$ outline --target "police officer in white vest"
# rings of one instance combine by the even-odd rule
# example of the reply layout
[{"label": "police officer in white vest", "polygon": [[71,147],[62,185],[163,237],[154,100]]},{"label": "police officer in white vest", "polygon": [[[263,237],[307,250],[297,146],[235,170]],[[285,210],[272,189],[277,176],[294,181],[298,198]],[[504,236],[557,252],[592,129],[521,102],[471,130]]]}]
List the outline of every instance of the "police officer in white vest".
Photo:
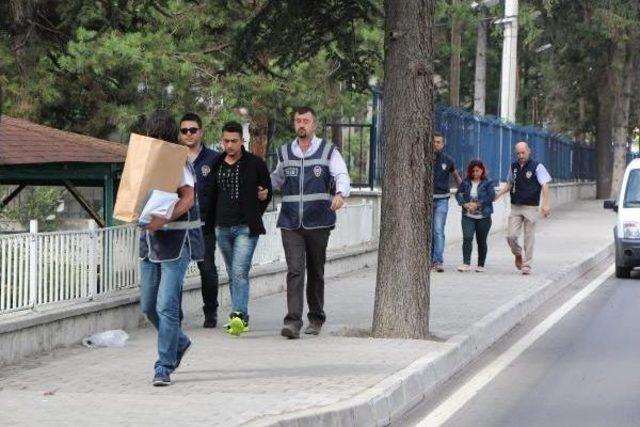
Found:
[{"label": "police officer in white vest", "polygon": [[302,316],[304,300],[305,264],[307,277],[308,326],[305,330],[306,334],[318,335],[326,318],[324,310],[324,268],[326,257],[326,249],[331,229],[335,227],[336,211],[342,207],[350,192],[350,180],[345,162],[334,144],[315,136],[317,121],[315,111],[309,107],[299,107],[294,109],[294,126],[297,138],[284,146],[278,152],[278,165],[271,175],[273,189],[282,191],[281,209],[277,224],[281,232],[288,270],[287,277],[287,300],[288,312],[284,319],[281,335],[290,339],[299,338],[303,323]]},{"label": "police officer in white vest", "polygon": [[[520,141],[514,147],[517,159],[511,166],[507,178],[507,184],[496,196],[496,200],[504,194],[510,191],[511,201],[511,209],[508,221],[508,230],[507,241],[515,258],[515,266],[524,275],[531,274],[531,266],[533,255],[535,239],[535,227],[540,211],[545,218],[549,216],[551,212],[550,206],[549,183],[552,179],[549,173],[542,163],[537,162],[531,158],[531,150],[526,142]],[[522,229],[524,229],[524,248],[517,243]]]}]

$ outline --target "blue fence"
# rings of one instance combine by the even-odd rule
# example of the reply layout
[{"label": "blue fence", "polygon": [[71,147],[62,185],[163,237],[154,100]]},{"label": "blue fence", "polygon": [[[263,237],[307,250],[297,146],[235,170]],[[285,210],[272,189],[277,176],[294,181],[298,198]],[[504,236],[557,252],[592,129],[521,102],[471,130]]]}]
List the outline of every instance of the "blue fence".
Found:
[{"label": "blue fence", "polygon": [[498,119],[477,116],[466,111],[444,106],[436,106],[435,129],[443,134],[446,140],[446,152],[454,158],[459,169],[463,169],[470,160],[480,159],[486,164],[490,174],[495,179],[505,180],[511,163],[514,159],[513,148],[518,141],[526,141],[531,148],[533,157],[546,166],[555,181],[594,180],[596,175],[596,167],[595,150],[582,143],[540,128],[515,125],[506,123]]},{"label": "blue fence", "polygon": [[[510,166],[514,159],[513,148],[518,141],[525,141],[530,145],[533,157],[546,166],[555,181],[573,181],[596,180],[596,164],[595,149],[577,141],[541,128],[522,126],[506,123],[498,119],[475,115],[464,110],[438,105],[435,116],[435,129],[446,137],[446,152],[453,157],[459,170],[464,170],[470,160],[481,159],[487,166],[490,176],[494,179],[505,180]],[[351,123],[324,123],[320,135],[338,144],[346,161],[354,187],[381,187],[384,170],[383,148],[384,142],[382,129],[383,117],[383,100],[380,93],[374,93],[371,123],[363,124]],[[271,147],[269,155],[269,166],[274,169],[276,162],[275,149]]]}]

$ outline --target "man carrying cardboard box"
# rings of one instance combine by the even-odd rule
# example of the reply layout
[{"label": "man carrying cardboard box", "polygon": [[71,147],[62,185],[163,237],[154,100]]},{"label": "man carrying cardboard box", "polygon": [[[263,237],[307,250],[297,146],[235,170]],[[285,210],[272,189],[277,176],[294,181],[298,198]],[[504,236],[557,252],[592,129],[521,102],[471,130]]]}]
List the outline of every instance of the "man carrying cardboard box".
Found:
[{"label": "man carrying cardboard box", "polygon": [[[184,355],[191,345],[191,341],[180,328],[180,305],[184,277],[190,261],[203,261],[204,245],[197,199],[194,190],[195,178],[192,166],[187,162],[184,167],[183,173],[177,191],[179,199],[174,208],[170,219],[153,216],[151,221],[143,227],[140,240],[141,296],[142,311],[158,331],[157,348],[158,352],[153,381],[153,386],[166,386],[171,383],[170,374],[179,366]],[[146,122],[147,136],[178,144],[178,127],[170,112],[161,110],[153,113]]]}]

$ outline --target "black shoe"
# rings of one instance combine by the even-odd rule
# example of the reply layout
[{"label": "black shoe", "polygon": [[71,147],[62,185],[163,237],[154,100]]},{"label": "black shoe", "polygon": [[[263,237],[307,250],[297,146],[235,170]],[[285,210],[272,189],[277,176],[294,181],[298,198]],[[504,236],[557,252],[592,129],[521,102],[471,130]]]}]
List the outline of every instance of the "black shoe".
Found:
[{"label": "black shoe", "polygon": [[293,325],[287,324],[285,324],[281,330],[281,335],[289,339],[298,339],[300,336],[300,329]]},{"label": "black shoe", "polygon": [[155,368],[155,372],[153,380],[153,386],[167,386],[171,384],[169,369],[163,366],[159,366]]},{"label": "black shoe", "polygon": [[182,349],[178,349],[177,354],[175,369],[178,369],[182,360],[184,356],[190,348],[192,344],[191,341],[188,341],[187,345],[183,348]]},{"label": "black shoe", "polygon": [[320,332],[322,327],[322,323],[318,322],[312,321],[307,327],[304,332],[306,334],[315,335],[319,335]]},{"label": "black shoe", "polygon": [[205,319],[203,324],[203,328],[215,328],[217,325],[217,314],[215,313],[205,313]]}]

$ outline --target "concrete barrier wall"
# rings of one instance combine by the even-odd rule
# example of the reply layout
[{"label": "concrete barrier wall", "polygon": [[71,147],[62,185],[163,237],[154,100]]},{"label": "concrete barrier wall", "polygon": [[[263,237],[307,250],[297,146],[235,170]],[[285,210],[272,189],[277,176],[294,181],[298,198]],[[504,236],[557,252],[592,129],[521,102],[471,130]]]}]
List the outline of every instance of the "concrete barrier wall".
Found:
[{"label": "concrete barrier wall", "polygon": [[[0,366],[16,362],[25,357],[43,352],[47,352],[59,347],[78,344],[82,338],[96,332],[112,329],[132,329],[146,325],[139,308],[139,290],[133,289],[100,300],[48,307],[38,312],[16,313],[0,317]],[[373,244],[343,249],[328,255],[327,277],[376,265],[377,245]],[[283,261],[254,268],[252,272],[252,299],[285,290],[286,266]],[[557,207],[577,200],[595,198],[595,183],[574,184],[556,184],[551,186],[552,207]],[[187,280],[183,300],[183,309],[188,319],[201,314],[201,297],[198,277]],[[348,203],[355,204],[365,200],[374,202],[373,234],[376,243],[379,236],[381,193],[377,191],[354,191]],[[461,210],[452,196],[446,230],[448,243],[462,239],[460,223]],[[509,209],[509,200],[506,196],[494,205],[494,231],[506,228]],[[229,304],[229,293],[226,285],[220,288],[220,317],[224,316]],[[227,284],[227,277],[221,278],[221,285]],[[283,311],[286,302],[283,298]]]},{"label": "concrete barrier wall", "polygon": [[[48,306],[36,312],[22,312],[3,315],[0,319],[0,366],[15,363],[26,357],[51,351],[57,348],[79,344],[83,337],[102,331],[116,329],[132,330],[146,325],[146,321],[139,308],[139,289],[122,290],[114,295],[83,303],[70,303]],[[341,249],[328,254],[326,272],[327,278],[344,273],[376,265],[377,253],[377,245],[370,245]],[[251,271],[251,299],[280,292],[286,288],[286,265],[283,261],[256,267]],[[194,277],[186,281],[184,291],[182,305],[186,322],[202,322],[202,301],[199,278]],[[224,320],[225,313],[229,310],[230,300],[227,277],[222,274],[219,296],[220,305],[219,316]],[[283,295],[282,316],[286,315],[286,297]]]}]

